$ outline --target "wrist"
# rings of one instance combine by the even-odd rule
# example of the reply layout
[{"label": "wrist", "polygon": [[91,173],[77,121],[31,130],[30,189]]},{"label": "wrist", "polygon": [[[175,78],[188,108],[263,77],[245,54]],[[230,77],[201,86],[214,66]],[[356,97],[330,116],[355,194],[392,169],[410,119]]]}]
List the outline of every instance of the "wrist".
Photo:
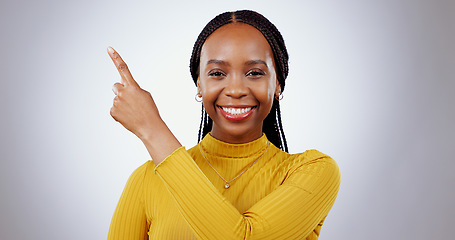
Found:
[{"label": "wrist", "polygon": [[157,121],[154,123],[148,123],[147,125],[143,126],[137,131],[135,135],[143,142],[152,142],[156,139],[159,138],[159,135],[162,134],[163,130],[167,129],[167,127],[163,121]]},{"label": "wrist", "polygon": [[157,165],[162,162],[165,158],[177,149],[182,146],[172,133],[164,122],[165,121],[161,121],[158,125],[154,125],[153,129],[149,128],[144,129],[138,137],[139,137],[147,149],[155,165]]}]

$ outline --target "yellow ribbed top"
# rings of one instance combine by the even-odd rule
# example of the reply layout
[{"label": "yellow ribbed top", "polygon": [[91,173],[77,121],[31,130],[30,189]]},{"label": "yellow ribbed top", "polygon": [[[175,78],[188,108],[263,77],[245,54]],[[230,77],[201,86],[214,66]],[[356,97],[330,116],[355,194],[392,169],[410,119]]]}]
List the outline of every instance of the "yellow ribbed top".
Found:
[{"label": "yellow ribbed top", "polygon": [[220,141],[208,135],[199,143],[204,154],[216,170],[228,181],[235,177],[263,154],[261,158],[237,179],[230,183],[230,188],[224,189],[225,183],[207,163],[201,154],[198,145],[188,150],[182,147],[175,151],[156,167],[151,160],[134,171],[127,183],[114,214],[107,239],[135,239],[208,239],[212,240],[227,239],[303,239],[312,240],[317,239],[323,222],[334,202],[340,185],[340,173],[336,162],[328,156],[315,150],[311,150],[298,154],[287,154],[271,144],[265,154],[268,140],[265,135],[252,142],[244,144],[231,144]]}]

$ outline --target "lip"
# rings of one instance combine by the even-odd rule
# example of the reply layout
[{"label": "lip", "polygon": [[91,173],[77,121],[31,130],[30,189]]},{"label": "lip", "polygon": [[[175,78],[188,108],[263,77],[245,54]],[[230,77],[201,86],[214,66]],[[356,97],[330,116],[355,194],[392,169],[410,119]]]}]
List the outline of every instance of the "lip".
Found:
[{"label": "lip", "polygon": [[[218,108],[223,117],[230,121],[241,121],[248,118],[250,116],[251,116],[256,108],[256,106],[254,106],[248,105],[250,106],[245,105],[227,106],[221,106],[217,105]],[[246,111],[247,112],[236,114],[234,114],[225,110],[226,109],[245,109]]]}]

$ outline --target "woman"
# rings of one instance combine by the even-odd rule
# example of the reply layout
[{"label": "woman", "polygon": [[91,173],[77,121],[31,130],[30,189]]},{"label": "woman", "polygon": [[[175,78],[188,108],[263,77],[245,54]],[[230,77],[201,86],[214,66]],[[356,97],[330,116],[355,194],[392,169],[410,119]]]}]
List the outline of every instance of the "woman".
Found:
[{"label": "woman", "polygon": [[274,25],[261,15],[252,11],[225,12],[213,19],[203,30],[196,41],[191,59],[190,70],[197,87],[197,99],[203,106],[198,145],[186,151],[163,122],[150,94],[139,87],[132,77],[125,63],[111,47],[107,49],[122,77],[122,83],[115,83],[113,90],[116,95],[111,112],[112,117],[141,139],[153,160],[139,167],[130,177],[114,214],[107,239],[317,239],[323,222],[335,200],[340,183],[338,166],[331,158],[315,150],[297,154],[288,154],[281,122],[279,102],[288,72],[288,57],[283,38]]}]

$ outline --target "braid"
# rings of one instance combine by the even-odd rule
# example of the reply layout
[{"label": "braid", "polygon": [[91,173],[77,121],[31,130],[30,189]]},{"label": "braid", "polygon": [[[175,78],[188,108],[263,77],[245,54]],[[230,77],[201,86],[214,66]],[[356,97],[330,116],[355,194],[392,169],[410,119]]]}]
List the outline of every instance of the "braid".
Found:
[{"label": "braid", "polygon": [[288,152],[288,148],[287,143],[284,132],[281,119],[281,112],[279,103],[277,100],[276,110],[277,114],[277,119],[278,127],[280,131],[279,135],[281,136],[281,143],[280,148],[282,148],[283,146],[284,150],[282,151]]},{"label": "braid", "polygon": [[198,142],[200,142],[201,141],[203,136],[201,134],[201,130],[203,125],[204,127],[204,115],[205,111],[203,106],[201,103],[202,107],[201,116],[201,120],[198,133]]},{"label": "braid", "polygon": [[272,108],[270,112],[264,120],[263,123],[263,131],[266,135],[270,142],[271,142],[276,146],[286,152],[288,152],[287,142],[285,137],[281,120],[281,115],[279,101],[275,99],[274,100]]},{"label": "braid", "polygon": [[212,128],[213,122],[212,120],[208,115],[205,110],[203,104],[201,104],[202,106],[201,116],[201,120],[198,133],[198,142],[200,142],[205,135],[210,132],[211,128]]},{"label": "braid", "polygon": [[[217,16],[208,23],[199,35],[194,45],[192,55],[190,61],[190,70],[194,83],[197,84],[199,73],[200,58],[202,47],[207,38],[217,29],[227,24],[239,22],[251,25],[260,31],[268,42],[272,50],[276,67],[276,76],[281,88],[281,92],[284,92],[285,80],[288,75],[288,58],[289,58],[283,37],[276,27],[266,18],[262,15],[256,12],[248,10],[242,10],[240,11],[223,13]],[[263,131],[271,142],[282,150],[288,152],[287,144],[282,125],[280,108],[278,100],[275,99],[271,111],[264,120],[263,125]],[[212,129],[213,122],[202,106],[201,122],[198,134],[198,143]]]},{"label": "braid", "polygon": [[204,111],[204,116],[205,120],[203,129],[203,133],[202,137],[203,137],[211,131],[213,123],[212,119],[210,118],[208,114]]}]

